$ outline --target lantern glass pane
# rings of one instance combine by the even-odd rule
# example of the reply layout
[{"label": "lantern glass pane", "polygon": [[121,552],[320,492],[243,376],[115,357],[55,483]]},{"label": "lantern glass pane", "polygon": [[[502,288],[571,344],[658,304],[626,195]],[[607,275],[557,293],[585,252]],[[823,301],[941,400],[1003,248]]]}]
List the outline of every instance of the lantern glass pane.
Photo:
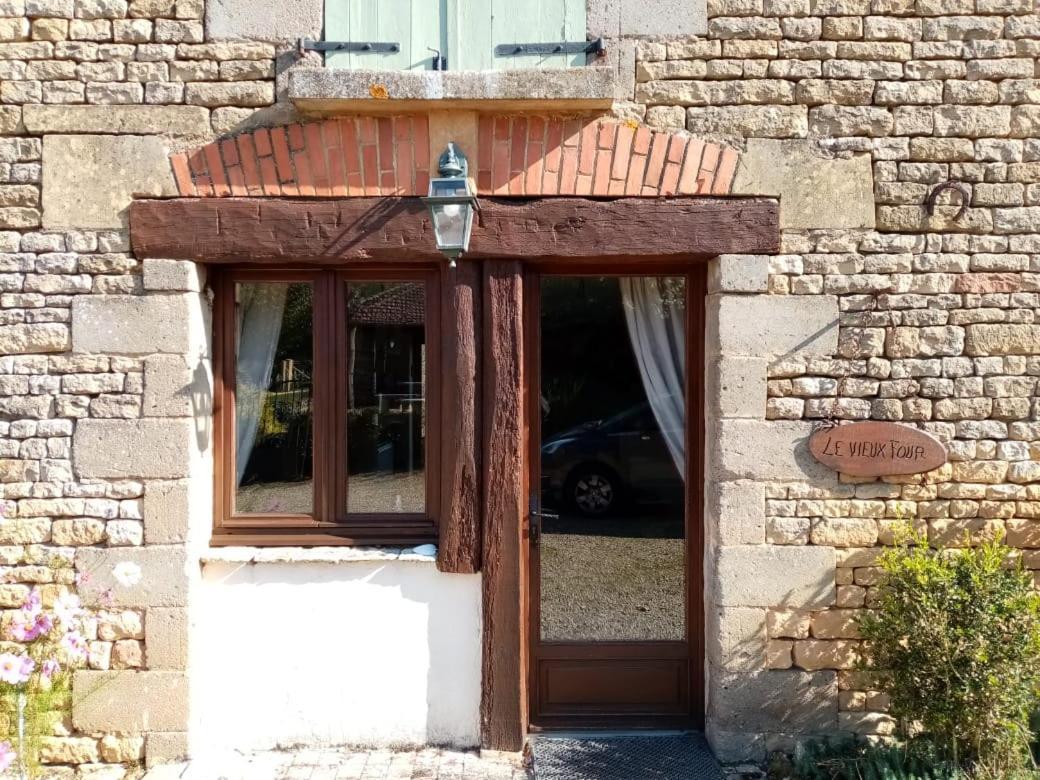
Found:
[{"label": "lantern glass pane", "polygon": [[460,249],[464,248],[468,212],[471,208],[468,204],[451,203],[447,204],[433,204],[432,213],[435,232],[439,249]]}]

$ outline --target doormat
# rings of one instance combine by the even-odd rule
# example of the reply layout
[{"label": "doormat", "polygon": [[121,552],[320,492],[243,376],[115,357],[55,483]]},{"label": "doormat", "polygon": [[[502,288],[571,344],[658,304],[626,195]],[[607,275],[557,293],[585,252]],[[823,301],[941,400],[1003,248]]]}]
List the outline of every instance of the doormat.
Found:
[{"label": "doormat", "polygon": [[533,780],[723,780],[724,775],[704,738],[698,734],[681,735],[615,736],[579,738],[537,737],[533,739]]}]

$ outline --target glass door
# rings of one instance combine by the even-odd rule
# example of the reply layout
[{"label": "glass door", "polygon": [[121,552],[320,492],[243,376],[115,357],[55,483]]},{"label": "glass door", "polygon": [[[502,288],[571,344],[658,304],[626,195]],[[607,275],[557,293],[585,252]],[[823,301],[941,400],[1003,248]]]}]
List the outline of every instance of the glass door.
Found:
[{"label": "glass door", "polygon": [[691,376],[698,387],[702,370],[691,358],[691,330],[700,320],[690,305],[701,306],[699,275],[542,275],[533,291],[537,313],[531,368],[532,459],[534,466],[529,524],[531,574],[532,722],[534,726],[638,726],[692,719],[692,667],[700,644],[700,540],[689,533],[692,506],[689,474],[701,472],[691,418]]}]

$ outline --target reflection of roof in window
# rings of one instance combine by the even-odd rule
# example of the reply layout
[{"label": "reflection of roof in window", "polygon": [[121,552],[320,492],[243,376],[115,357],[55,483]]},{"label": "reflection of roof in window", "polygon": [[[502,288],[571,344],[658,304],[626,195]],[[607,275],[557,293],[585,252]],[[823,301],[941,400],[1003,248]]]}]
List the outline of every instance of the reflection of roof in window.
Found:
[{"label": "reflection of roof in window", "polygon": [[416,283],[405,283],[388,286],[371,296],[363,299],[351,301],[348,316],[349,321],[353,324],[411,326],[424,326],[425,298],[424,285]]}]

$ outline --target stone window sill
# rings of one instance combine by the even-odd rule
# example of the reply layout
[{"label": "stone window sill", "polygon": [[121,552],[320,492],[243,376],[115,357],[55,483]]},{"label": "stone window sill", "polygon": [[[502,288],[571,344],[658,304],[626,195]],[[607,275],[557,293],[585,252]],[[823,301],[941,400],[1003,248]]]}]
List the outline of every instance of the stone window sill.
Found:
[{"label": "stone window sill", "polygon": [[402,561],[422,563],[436,563],[436,547],[432,545],[422,545],[418,547],[398,548],[382,547],[225,547],[208,549],[201,557],[202,563],[239,563],[243,564],[276,563],[328,563],[332,564],[381,561]]},{"label": "stone window sill", "polygon": [[613,67],[589,66],[582,68],[547,70],[461,71],[388,71],[312,68],[296,68],[289,73],[288,97],[302,111],[312,113],[333,113],[358,110],[395,112],[403,110],[456,109],[494,110],[565,109],[609,109],[615,96],[616,75]]}]

